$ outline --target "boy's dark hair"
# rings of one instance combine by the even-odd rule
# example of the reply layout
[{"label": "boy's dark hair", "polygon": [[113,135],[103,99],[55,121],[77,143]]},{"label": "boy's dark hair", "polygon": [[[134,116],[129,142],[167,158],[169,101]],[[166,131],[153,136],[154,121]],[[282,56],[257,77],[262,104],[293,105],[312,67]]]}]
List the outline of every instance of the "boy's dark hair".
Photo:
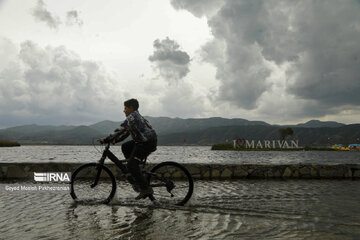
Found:
[{"label": "boy's dark hair", "polygon": [[138,99],[131,98],[133,99],[126,100],[124,103],[125,106],[128,107],[133,107],[134,110],[138,110],[139,106],[139,104],[137,100]]}]

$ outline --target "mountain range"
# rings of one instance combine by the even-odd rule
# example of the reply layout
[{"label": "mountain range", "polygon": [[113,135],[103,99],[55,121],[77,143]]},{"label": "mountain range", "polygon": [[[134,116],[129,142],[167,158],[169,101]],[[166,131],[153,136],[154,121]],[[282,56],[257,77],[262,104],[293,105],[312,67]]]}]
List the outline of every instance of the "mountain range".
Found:
[{"label": "mountain range", "polygon": [[[280,138],[279,133],[279,128],[292,127],[295,133],[288,139],[298,139],[301,146],[310,145],[329,145],[337,143],[359,143],[360,133],[360,124],[355,124],[347,125],[336,122],[325,122],[317,120],[313,120],[295,125],[271,125],[262,121],[251,121],[239,118],[229,119],[217,117],[211,118],[186,119],[162,117],[146,117],[157,132],[158,134],[159,145],[211,145],[217,143],[221,143],[238,138],[243,138],[251,140],[275,140]],[[115,129],[119,127],[120,123],[106,120],[87,126],[47,126],[29,125],[0,129],[0,139],[15,141],[24,144],[91,144],[93,140],[109,135]]]}]

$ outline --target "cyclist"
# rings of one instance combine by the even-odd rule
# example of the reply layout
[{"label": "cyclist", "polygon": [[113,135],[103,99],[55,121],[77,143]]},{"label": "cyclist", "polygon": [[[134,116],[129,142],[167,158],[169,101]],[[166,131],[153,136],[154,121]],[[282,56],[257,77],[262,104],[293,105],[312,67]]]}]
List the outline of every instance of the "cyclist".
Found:
[{"label": "cyclist", "polygon": [[126,120],[120,125],[120,128],[115,130],[114,133],[105,138],[100,139],[101,144],[110,142],[114,144],[122,141],[130,135],[134,139],[122,144],[122,151],[126,159],[128,159],[127,167],[133,178],[140,189],[140,193],[135,199],[137,200],[145,198],[153,194],[153,190],[142,174],[139,166],[140,162],[144,159],[151,153],[155,151],[157,146],[157,135],[155,131],[146,119],[138,112],[139,104],[136,99],[130,99],[124,102],[124,112],[126,116]]}]

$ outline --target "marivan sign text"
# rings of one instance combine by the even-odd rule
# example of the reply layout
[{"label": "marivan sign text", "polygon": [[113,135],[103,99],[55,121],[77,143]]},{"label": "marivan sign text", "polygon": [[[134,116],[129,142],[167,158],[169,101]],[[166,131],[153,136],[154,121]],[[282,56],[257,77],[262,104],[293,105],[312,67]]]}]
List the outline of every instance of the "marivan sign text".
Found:
[{"label": "marivan sign text", "polygon": [[288,142],[289,141],[283,140],[256,140],[258,141],[253,140],[239,139],[235,139],[237,140],[233,140],[234,146],[234,148],[240,147],[251,148],[260,148],[260,149],[264,148],[268,149],[275,148],[285,149],[294,148],[299,148],[299,144],[298,140],[292,140]]}]

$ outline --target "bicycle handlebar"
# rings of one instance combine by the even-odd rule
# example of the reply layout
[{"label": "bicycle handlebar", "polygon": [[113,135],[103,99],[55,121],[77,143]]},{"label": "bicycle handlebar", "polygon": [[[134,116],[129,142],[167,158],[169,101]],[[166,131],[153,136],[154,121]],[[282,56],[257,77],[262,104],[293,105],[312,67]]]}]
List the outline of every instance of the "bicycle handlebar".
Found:
[{"label": "bicycle handlebar", "polygon": [[109,148],[111,143],[110,141],[106,141],[106,138],[105,140],[104,138],[105,141],[101,141],[101,139],[97,139],[97,143],[98,142],[103,145],[104,144],[106,144],[106,148]]}]

